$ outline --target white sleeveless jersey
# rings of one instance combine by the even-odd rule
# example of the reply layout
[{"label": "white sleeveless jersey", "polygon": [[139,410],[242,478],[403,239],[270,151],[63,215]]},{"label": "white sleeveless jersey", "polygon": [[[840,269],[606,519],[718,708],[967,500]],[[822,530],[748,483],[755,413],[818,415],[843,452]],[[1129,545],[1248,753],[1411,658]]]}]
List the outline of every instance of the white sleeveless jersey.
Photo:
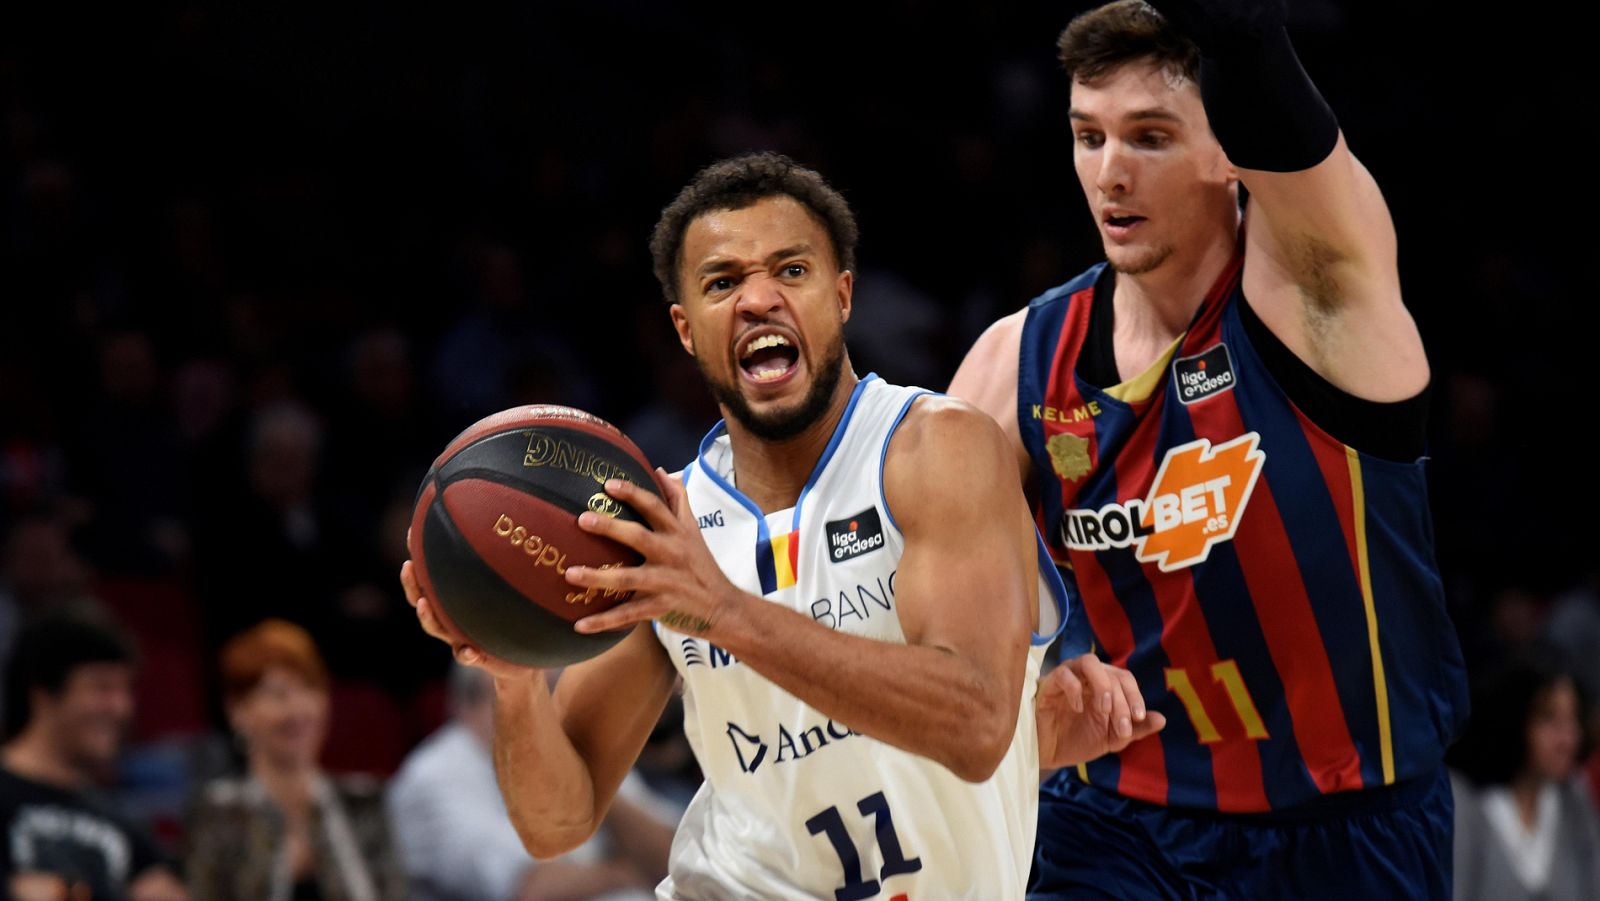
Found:
[{"label": "white sleeveless jersey", "polygon": [[[668,877],[656,890],[661,899],[985,899],[1022,899],[1034,844],[1039,780],[1034,705],[1038,674],[1048,637],[1034,636],[1015,735],[999,770],[983,784],[965,782],[939,763],[867,737],[821,714],[708,641],[658,625],[655,632],[684,680],[685,731],[706,778],[673,839]],[[894,577],[905,543],[882,494],[882,466],[889,438],[922,389],[896,387],[868,375],[857,388],[795,507],[764,515],[732,485],[732,453],[721,423],[702,443],[699,458],[681,476],[703,535],[725,573],[740,588],[803,614],[832,629],[903,645]],[[1042,568],[1040,630],[1053,637],[1065,619],[1065,594],[1053,565]],[[929,473],[929,489],[958,474]]]}]

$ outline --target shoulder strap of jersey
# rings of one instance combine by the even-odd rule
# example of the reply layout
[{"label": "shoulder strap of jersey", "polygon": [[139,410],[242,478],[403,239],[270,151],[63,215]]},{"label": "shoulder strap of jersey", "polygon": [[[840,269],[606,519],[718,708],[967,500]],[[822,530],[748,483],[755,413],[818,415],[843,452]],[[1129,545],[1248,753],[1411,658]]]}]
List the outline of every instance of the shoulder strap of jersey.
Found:
[{"label": "shoulder strap of jersey", "polygon": [[1027,310],[1019,351],[1018,372],[1018,424],[1023,443],[1032,460],[1036,478],[1044,478],[1052,472],[1043,425],[1046,405],[1065,410],[1082,403],[1072,365],[1088,335],[1095,285],[1106,264],[1101,262],[1072,280],[1045,293],[1031,302]]},{"label": "shoulder strap of jersey", "polygon": [[1182,345],[1174,357],[1183,357],[1199,351],[1215,341],[1220,332],[1222,317],[1236,293],[1242,278],[1243,254],[1243,239],[1241,234],[1239,248],[1209,290],[1193,321],[1183,337]]}]

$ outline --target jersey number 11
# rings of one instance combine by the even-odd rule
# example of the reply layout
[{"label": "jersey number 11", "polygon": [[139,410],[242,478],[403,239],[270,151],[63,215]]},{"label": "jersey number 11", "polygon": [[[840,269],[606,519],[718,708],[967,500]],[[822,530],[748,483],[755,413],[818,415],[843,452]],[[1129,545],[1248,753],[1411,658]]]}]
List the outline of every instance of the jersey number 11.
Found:
[{"label": "jersey number 11", "polygon": [[849,835],[837,806],[827,808],[806,821],[805,825],[811,834],[826,836],[841,860],[845,884],[835,891],[836,901],[856,901],[873,897],[880,892],[880,882],[896,875],[917,872],[923,867],[920,858],[906,858],[893,824],[891,812],[883,792],[877,792],[860,800],[856,805],[861,816],[874,816],[874,830],[884,861],[876,880],[863,878],[858,850]]}]

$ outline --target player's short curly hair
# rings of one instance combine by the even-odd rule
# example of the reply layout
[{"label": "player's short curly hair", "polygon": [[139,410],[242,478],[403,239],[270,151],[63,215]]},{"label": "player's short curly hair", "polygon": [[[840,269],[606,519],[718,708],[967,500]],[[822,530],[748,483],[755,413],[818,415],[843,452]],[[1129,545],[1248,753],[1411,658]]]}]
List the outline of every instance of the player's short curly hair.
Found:
[{"label": "player's short curly hair", "polygon": [[1143,0],[1117,0],[1076,16],[1058,38],[1059,58],[1070,80],[1089,84],[1132,62],[1152,62],[1172,75],[1198,81],[1199,50],[1191,40],[1176,29],[1153,7]]},{"label": "player's short curly hair", "polygon": [[684,236],[689,225],[701,216],[715,211],[744,209],[761,200],[785,195],[801,204],[827,232],[838,269],[854,271],[858,230],[855,217],[844,197],[816,172],[779,153],[753,152],[721,160],[702,169],[663,211],[654,229],[650,244],[655,274],[669,303],[679,302],[678,279]]}]

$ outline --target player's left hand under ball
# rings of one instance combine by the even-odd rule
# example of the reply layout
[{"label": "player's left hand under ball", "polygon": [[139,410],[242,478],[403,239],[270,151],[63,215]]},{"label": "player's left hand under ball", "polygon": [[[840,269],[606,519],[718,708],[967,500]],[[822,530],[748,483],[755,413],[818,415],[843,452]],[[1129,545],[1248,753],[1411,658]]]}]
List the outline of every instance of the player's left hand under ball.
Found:
[{"label": "player's left hand under ball", "polygon": [[630,482],[612,479],[604,486],[609,495],[635,509],[650,527],[586,511],[577,518],[580,529],[627,545],[646,559],[641,565],[603,569],[575,566],[567,568],[565,579],[576,587],[634,593],[631,601],[577,621],[574,628],[585,633],[616,629],[652,619],[681,632],[704,636],[712,632],[729,609],[739,602],[741,593],[725,576],[701,536],[681,483],[657,469],[658,481],[666,500]]}]

